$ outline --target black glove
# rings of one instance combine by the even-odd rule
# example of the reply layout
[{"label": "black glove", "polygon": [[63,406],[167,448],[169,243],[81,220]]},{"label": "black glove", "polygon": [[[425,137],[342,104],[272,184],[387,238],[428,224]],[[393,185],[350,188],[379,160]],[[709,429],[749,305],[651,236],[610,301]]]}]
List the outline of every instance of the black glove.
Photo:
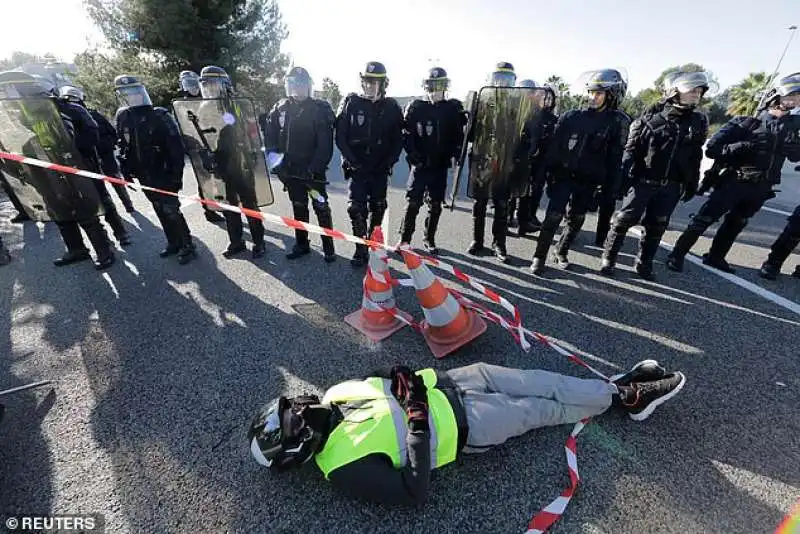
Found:
[{"label": "black glove", "polygon": [[217,164],[216,159],[213,153],[207,150],[200,150],[199,154],[202,164],[205,170],[210,173],[216,171]]},{"label": "black glove", "polygon": [[408,420],[409,428],[413,431],[429,431],[428,412],[427,389],[421,376],[413,372],[409,378],[407,399],[405,407]]}]

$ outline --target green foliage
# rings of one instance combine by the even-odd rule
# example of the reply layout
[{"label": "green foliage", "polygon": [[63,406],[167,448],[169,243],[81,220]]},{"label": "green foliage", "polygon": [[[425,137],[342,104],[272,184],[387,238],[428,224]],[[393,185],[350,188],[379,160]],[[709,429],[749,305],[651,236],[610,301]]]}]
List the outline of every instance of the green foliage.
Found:
[{"label": "green foliage", "polygon": [[342,95],[338,84],[326,76],[322,81],[322,98],[329,102],[334,110],[338,109],[339,104],[342,98]]},{"label": "green foliage", "polygon": [[280,52],[280,44],[287,34],[275,0],[84,0],[87,11],[109,42],[112,52],[88,51],[76,57],[81,85],[96,98],[96,105],[105,110],[115,107],[111,85],[115,76],[125,73],[139,77],[145,84],[155,105],[166,105],[178,95],[178,75],[181,70],[192,70],[199,73],[205,65],[216,65],[224,68],[231,77],[238,96],[253,98],[258,112],[269,109],[281,96],[281,89],[277,82],[283,76],[289,59]]},{"label": "green foliage", "polygon": [[761,91],[765,88],[767,81],[767,74],[763,72],[751,73],[743,80],[730,88],[729,104],[727,109],[728,115],[753,115],[756,109]]}]

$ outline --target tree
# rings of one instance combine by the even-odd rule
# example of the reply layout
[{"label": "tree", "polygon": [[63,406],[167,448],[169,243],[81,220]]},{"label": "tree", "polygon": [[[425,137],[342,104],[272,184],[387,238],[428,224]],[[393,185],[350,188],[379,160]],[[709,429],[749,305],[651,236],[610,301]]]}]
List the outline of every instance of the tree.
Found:
[{"label": "tree", "polygon": [[546,79],[545,83],[552,87],[559,96],[568,94],[570,87],[563,79],[563,78],[557,75],[552,75]]},{"label": "tree", "polygon": [[[169,85],[175,93],[179,71],[186,69],[198,72],[206,65],[217,65],[226,69],[240,95],[254,98],[259,109],[268,109],[279,96],[276,80],[281,77],[288,63],[288,58],[280,52],[280,43],[287,35],[276,0],[192,0],[176,1],[150,0],[84,0],[89,15],[106,36],[113,53],[94,60],[97,65],[118,63],[116,71],[127,70],[130,64],[144,70],[129,72],[148,78],[159,86]],[[94,61],[88,57],[83,57],[84,62]],[[97,56],[96,50],[90,53]]]},{"label": "tree", "polygon": [[322,81],[322,98],[328,101],[333,109],[337,109],[342,98],[341,92],[338,84],[330,78],[326,77]]},{"label": "tree", "polygon": [[727,111],[729,115],[753,115],[757,106],[761,91],[763,91],[767,82],[767,74],[764,72],[751,73],[743,80],[730,88],[729,104]]}]

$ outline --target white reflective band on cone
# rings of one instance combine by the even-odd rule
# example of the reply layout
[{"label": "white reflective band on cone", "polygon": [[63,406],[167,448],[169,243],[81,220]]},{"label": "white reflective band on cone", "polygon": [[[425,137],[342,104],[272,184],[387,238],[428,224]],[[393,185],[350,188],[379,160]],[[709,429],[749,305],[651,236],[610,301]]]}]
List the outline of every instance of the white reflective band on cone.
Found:
[{"label": "white reflective band on cone", "polygon": [[414,282],[415,286],[417,290],[423,290],[429,288],[436,280],[436,278],[430,270],[424,267],[424,262],[419,268],[409,270]]},{"label": "white reflective band on cone", "polygon": [[442,304],[432,309],[423,308],[424,315],[427,323],[431,326],[440,327],[447,325],[456,317],[460,309],[458,302],[449,294]]}]

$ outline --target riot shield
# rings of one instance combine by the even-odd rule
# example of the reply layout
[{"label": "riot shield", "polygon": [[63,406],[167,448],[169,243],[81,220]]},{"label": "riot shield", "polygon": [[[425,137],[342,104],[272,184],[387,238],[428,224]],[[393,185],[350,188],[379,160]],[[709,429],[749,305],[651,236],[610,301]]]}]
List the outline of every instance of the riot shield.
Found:
[{"label": "riot shield", "polygon": [[172,105],[200,188],[205,198],[228,203],[229,192],[245,190],[254,191],[258,207],[268,206],[275,203],[264,156],[259,128],[253,104],[249,99],[237,98],[191,99],[173,101]]},{"label": "riot shield", "polygon": [[462,172],[469,146],[470,134],[475,113],[475,109],[477,102],[475,91],[469,91],[465,100],[463,107],[467,116],[467,123],[465,127],[465,133],[461,148],[453,170],[453,184],[450,196],[450,209],[452,212],[455,208],[455,203],[459,192]]},{"label": "riot shield", "polygon": [[524,159],[527,155],[520,156],[520,144],[522,131],[525,123],[532,120],[541,112],[545,92],[545,88],[509,87],[490,87],[482,87],[477,96],[471,134],[471,149],[469,155],[469,178],[467,194],[471,199],[489,198],[496,192],[506,195],[516,186],[515,181],[528,179],[520,165],[527,163]]},{"label": "riot shield", "polygon": [[[105,213],[94,179],[53,171],[4,159],[0,165],[3,176],[20,201],[29,217],[36,221],[68,222],[88,219]],[[62,122],[62,117],[54,102],[44,97],[30,97],[12,98],[2,95],[0,99],[0,149],[37,159],[81,169],[87,169],[70,135]]]}]

